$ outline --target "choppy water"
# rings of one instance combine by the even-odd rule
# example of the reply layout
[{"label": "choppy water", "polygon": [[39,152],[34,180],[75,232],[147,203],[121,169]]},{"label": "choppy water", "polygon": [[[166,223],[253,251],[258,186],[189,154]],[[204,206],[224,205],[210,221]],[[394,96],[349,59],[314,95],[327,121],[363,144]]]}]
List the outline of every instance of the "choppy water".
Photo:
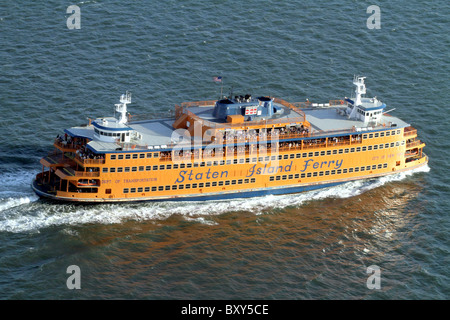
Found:
[{"label": "choppy water", "polygon": [[[397,1],[381,4],[381,29],[369,30],[366,25],[368,6],[375,3],[360,1],[332,1],[325,4],[314,1],[165,1],[86,1],[78,3],[12,1],[0,3],[0,98],[0,299],[441,299],[450,298],[449,246],[449,126],[447,121],[449,94],[449,29],[450,7],[447,1],[419,2]],[[110,115],[121,94],[130,89],[134,102],[128,107],[131,113],[153,113],[155,117],[166,115],[175,103],[217,98],[221,88],[211,80],[220,74],[224,79],[224,89],[256,94],[268,94],[292,101],[325,101],[351,94],[353,73],[366,75],[369,96],[377,95],[398,116],[416,127],[430,157],[429,167],[413,173],[351,183],[328,189],[301,194],[226,201],[99,205],[54,205],[38,199],[30,189],[30,180],[41,168],[38,160],[51,149],[53,138],[65,128],[87,122],[87,117]],[[81,30],[68,30],[66,8],[75,3],[81,8]],[[381,288],[371,290],[366,287],[367,266],[378,265],[381,271]],[[69,290],[66,285],[69,265],[79,265],[81,272],[81,290]]]}]

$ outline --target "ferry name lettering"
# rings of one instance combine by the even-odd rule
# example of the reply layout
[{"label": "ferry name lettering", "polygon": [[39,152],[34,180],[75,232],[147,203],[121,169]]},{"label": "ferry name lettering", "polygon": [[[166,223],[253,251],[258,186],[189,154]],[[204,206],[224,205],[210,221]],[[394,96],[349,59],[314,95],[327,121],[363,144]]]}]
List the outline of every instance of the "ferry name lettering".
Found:
[{"label": "ferry name lettering", "polygon": [[275,174],[279,172],[290,172],[292,168],[292,162],[293,164],[292,160],[291,163],[287,165],[283,166],[282,165],[278,166],[269,166],[268,168],[266,163],[263,167],[256,168],[256,164],[250,168],[248,177],[250,177],[254,175],[254,174],[259,175],[264,174],[262,175],[269,174]]},{"label": "ferry name lettering", "polygon": [[226,178],[228,177],[228,171],[223,171],[219,172],[217,171],[211,172],[211,171],[210,167],[207,172],[203,173],[202,172],[194,174],[192,170],[188,171],[187,170],[183,170],[179,172],[179,176],[176,180],[175,183],[182,183],[185,179],[190,181],[195,180],[202,180],[205,178],[209,180],[209,179]]},{"label": "ferry name lettering", "polygon": [[[280,172],[290,172],[292,169],[292,160],[291,163],[287,165],[283,166],[271,166],[267,167],[267,164],[262,167],[256,168],[256,164],[250,168],[249,173],[246,177],[250,177],[256,174],[256,175],[267,174],[276,174]],[[316,162],[312,159],[308,159],[310,160],[305,160],[301,168],[300,172],[305,172],[310,166],[314,169],[331,168],[336,170],[340,168],[343,163],[343,159],[337,160],[324,161]]]},{"label": "ferry name lettering", "polygon": [[[228,171],[213,171],[209,168],[207,172],[194,173],[193,170],[181,170],[178,177],[175,181],[175,183],[181,183],[187,180],[191,181],[196,180],[227,178],[228,176]],[[257,164],[253,165],[249,170],[249,174],[245,177],[252,177],[253,175],[270,174],[276,174],[280,172],[290,172],[292,169],[293,160],[288,165],[273,166],[268,166],[266,163],[264,166],[256,168]],[[324,161],[316,162],[312,159],[308,159],[310,160],[305,160],[301,168],[304,168],[299,172],[304,172],[310,167],[314,169],[331,168],[336,170],[340,168],[343,163],[343,159],[337,160]]]},{"label": "ferry name lettering", "polygon": [[337,160],[324,161],[316,162],[312,162],[314,161],[313,159],[309,159],[304,161],[303,170],[300,170],[300,172],[304,172],[309,168],[307,167],[312,166],[313,169],[330,168],[331,164],[333,169],[338,169],[342,166],[343,162],[343,159]]}]

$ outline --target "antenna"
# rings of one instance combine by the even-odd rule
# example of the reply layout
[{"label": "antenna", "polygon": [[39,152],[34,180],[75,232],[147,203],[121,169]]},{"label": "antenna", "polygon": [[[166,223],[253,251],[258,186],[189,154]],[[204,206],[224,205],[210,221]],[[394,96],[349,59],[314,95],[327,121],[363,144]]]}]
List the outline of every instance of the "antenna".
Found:
[{"label": "antenna", "polygon": [[127,111],[127,104],[131,103],[131,92],[127,91],[126,90],[126,94],[122,94],[120,98],[120,100],[121,104],[115,104],[116,107],[115,110],[116,111],[120,113],[120,116],[119,123],[123,124],[127,123],[127,119],[126,115]]},{"label": "antenna", "polygon": [[361,98],[363,94],[366,94],[366,87],[364,82],[366,77],[359,76],[355,76],[353,80],[353,84],[356,86],[355,91],[356,96],[355,99],[355,106],[357,106],[361,104]]}]

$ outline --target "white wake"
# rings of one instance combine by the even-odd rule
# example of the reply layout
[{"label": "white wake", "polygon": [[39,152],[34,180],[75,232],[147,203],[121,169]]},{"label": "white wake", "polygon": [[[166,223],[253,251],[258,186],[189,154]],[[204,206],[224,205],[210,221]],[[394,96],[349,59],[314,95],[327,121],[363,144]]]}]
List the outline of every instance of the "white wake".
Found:
[{"label": "white wake", "polygon": [[262,197],[216,201],[174,202],[152,202],[132,204],[108,204],[90,205],[50,204],[40,201],[30,190],[29,183],[31,179],[24,184],[26,179],[17,180],[10,176],[9,184],[15,186],[18,191],[0,191],[0,231],[15,232],[38,232],[42,229],[53,226],[74,226],[88,224],[114,224],[129,220],[141,221],[154,220],[164,220],[175,214],[182,215],[187,220],[192,220],[206,224],[215,224],[204,217],[235,211],[248,211],[258,215],[272,208],[283,208],[289,206],[299,206],[308,201],[329,198],[345,198],[352,197],[390,182],[402,180],[406,177],[418,172],[427,172],[431,169],[427,166],[415,170],[368,180],[359,180],[328,188],[302,193],[283,195],[270,195]]}]

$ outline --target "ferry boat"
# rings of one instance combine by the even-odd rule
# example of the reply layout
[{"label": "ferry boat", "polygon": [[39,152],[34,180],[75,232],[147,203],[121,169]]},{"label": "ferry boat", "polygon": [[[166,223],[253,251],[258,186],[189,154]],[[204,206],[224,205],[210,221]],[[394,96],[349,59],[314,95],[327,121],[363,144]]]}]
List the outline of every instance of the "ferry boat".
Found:
[{"label": "ferry boat", "polygon": [[268,96],[253,97],[249,95],[224,96],[216,101],[185,102],[175,106],[174,116],[162,119],[149,119],[142,116],[131,116],[127,110],[132,95],[128,92],[120,97],[120,103],[115,105],[116,117],[98,118],[83,126],[69,128],[55,138],[53,151],[41,159],[42,172],[38,173],[32,183],[32,188],[39,196],[61,201],[106,202],[225,199],[294,193],[333,186],[354,180],[377,177],[414,169],[426,165],[429,159],[423,151],[425,143],[418,139],[417,130],[409,124],[385,111],[386,105],[375,97],[366,97],[365,77],[354,76],[355,90],[351,97],[320,104],[307,101],[290,103],[282,99]]}]

